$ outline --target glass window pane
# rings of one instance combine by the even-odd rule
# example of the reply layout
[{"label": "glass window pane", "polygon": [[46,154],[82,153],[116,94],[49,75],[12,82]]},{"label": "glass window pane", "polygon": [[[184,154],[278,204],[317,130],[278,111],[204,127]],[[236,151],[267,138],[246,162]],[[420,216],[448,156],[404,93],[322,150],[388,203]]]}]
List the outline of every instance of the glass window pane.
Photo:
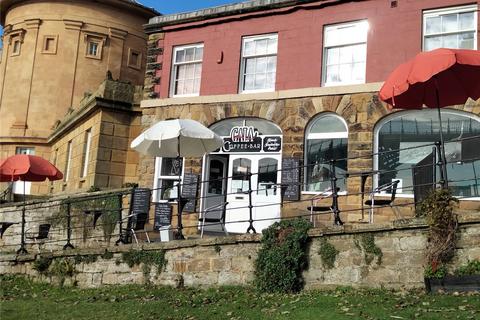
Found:
[{"label": "glass window pane", "polygon": [[231,193],[241,193],[249,191],[249,184],[248,173],[251,172],[251,160],[244,158],[240,158],[233,161],[232,175],[231,188]]},{"label": "glass window pane", "polygon": [[464,49],[474,49],[474,34],[473,32],[471,33],[464,33],[459,35],[459,48]]},{"label": "glass window pane", "polygon": [[194,59],[197,60],[202,60],[203,58],[203,47],[197,47],[195,50],[195,55]]},{"label": "glass window pane", "polygon": [[339,78],[340,82],[346,83],[352,81],[352,65],[350,64],[343,64],[339,66]]},{"label": "glass window pane", "polygon": [[437,36],[435,37],[431,37],[425,38],[425,46],[424,50],[426,51],[430,51],[442,47],[442,38],[441,36]]},{"label": "glass window pane", "polygon": [[272,38],[268,40],[268,48],[267,50],[268,54],[276,54],[277,52],[277,38]]},{"label": "glass window pane", "polygon": [[[383,124],[379,131],[378,139],[379,143],[378,149],[381,153],[378,157],[378,167],[380,171],[386,171],[380,176],[379,185],[398,179],[402,181],[402,193],[412,194],[412,179],[411,166],[416,164],[432,152],[433,144],[439,140],[439,134],[440,126],[436,110],[421,110],[402,114]],[[478,182],[479,174],[474,172],[474,168],[480,163],[476,160],[468,160],[479,158],[480,153],[464,143],[469,140],[465,140],[461,142],[449,143],[445,145],[449,183],[455,195],[471,195],[478,194],[479,190]],[[480,121],[469,116],[442,110],[442,124],[445,141],[456,140],[480,135]],[[467,151],[479,153],[478,156],[462,159]]]},{"label": "glass window pane", "polygon": [[366,45],[364,44],[360,44],[362,45],[357,45],[352,47],[353,55],[353,61],[356,62],[366,62]]},{"label": "glass window pane", "polygon": [[259,165],[258,173],[258,177],[257,194],[266,196],[271,195],[275,195],[277,191],[277,179],[278,171],[277,173],[278,167],[278,160],[271,158],[264,158],[259,160],[258,167]]},{"label": "glass window pane", "polygon": [[245,76],[244,85],[244,90],[252,90],[254,89],[254,85],[255,75],[247,75]]},{"label": "glass window pane", "polygon": [[474,12],[467,12],[463,13],[460,13],[459,16],[460,26],[460,30],[475,29],[474,21]]},{"label": "glass window pane", "polygon": [[189,48],[185,49],[185,61],[188,62],[193,60],[194,58],[194,56],[195,48]]},{"label": "glass window pane", "polygon": [[195,66],[194,77],[196,78],[200,78],[201,76],[202,68],[202,64],[198,63],[196,63]]},{"label": "glass window pane", "polygon": [[256,58],[256,73],[265,73],[267,69],[267,59],[266,57],[262,57],[260,58]]},{"label": "glass window pane", "polygon": [[161,172],[161,176],[180,176],[182,171],[182,168],[183,158],[178,159],[176,158],[162,158]]},{"label": "glass window pane", "polygon": [[194,89],[193,89],[194,91],[192,92],[196,93],[200,92],[200,79],[195,79],[194,82]]},{"label": "glass window pane", "polygon": [[327,52],[327,65],[339,64],[340,49],[338,48],[328,48],[326,54]]},{"label": "glass window pane", "polygon": [[458,29],[458,14],[454,13],[456,14],[452,14],[444,15],[442,17],[442,32],[450,32],[457,31]]},{"label": "glass window pane", "polygon": [[255,89],[264,89],[266,86],[266,74],[256,74],[255,77]]},{"label": "glass window pane", "polygon": [[244,50],[244,55],[246,56],[255,54],[254,53],[255,47],[255,43],[252,41],[245,41]]},{"label": "glass window pane", "polygon": [[425,25],[426,23],[425,30],[426,34],[440,33],[441,31],[441,17],[439,16],[435,17],[427,17],[425,20]]},{"label": "glass window pane", "polygon": [[161,180],[160,200],[168,200],[177,199],[178,191],[177,187],[178,181],[174,180],[164,179]]},{"label": "glass window pane", "polygon": [[353,60],[353,53],[351,45],[346,47],[343,47],[339,49],[340,51],[340,55],[339,62],[342,63],[351,63]]},{"label": "glass window pane", "polygon": [[255,40],[255,54],[258,55],[263,55],[267,53],[267,39],[261,39],[259,40]]},{"label": "glass window pane", "polygon": [[275,80],[276,74],[274,73],[267,73],[266,80],[266,88],[270,89],[274,89],[275,87]]},{"label": "glass window pane", "polygon": [[176,82],[175,93],[179,95],[184,94],[184,81],[182,80],[180,80]]},{"label": "glass window pane", "polygon": [[451,35],[443,36],[443,47],[448,48],[458,48],[458,35],[456,34]]},{"label": "glass window pane", "polygon": [[250,58],[245,60],[245,73],[248,74],[253,74],[255,71],[255,60],[254,58]]},{"label": "glass window pane", "polygon": [[335,66],[331,66],[327,67],[326,83],[335,83],[340,82],[339,73],[339,66],[337,65],[333,65]]},{"label": "glass window pane", "polygon": [[357,63],[353,65],[352,74],[352,80],[356,82],[363,82],[365,81],[365,77],[366,63]]},{"label": "glass window pane", "polygon": [[175,61],[177,63],[184,62],[185,60],[185,54],[184,50],[179,50],[176,52],[176,56]]},{"label": "glass window pane", "polygon": [[[307,162],[306,177],[306,187],[307,191],[324,191],[331,188],[331,182],[332,174],[329,163],[331,159],[337,159],[335,170],[335,175],[338,177],[343,175],[347,170],[347,163],[346,159],[347,155],[347,147],[348,143],[347,139],[341,138],[343,139],[325,139],[307,140],[306,145]],[[337,179],[337,186],[341,190],[345,190],[345,179]]]},{"label": "glass window pane", "polygon": [[347,132],[347,128],[343,122],[338,116],[330,115],[324,115],[317,118],[312,124],[309,129],[308,133],[321,133],[342,132]]},{"label": "glass window pane", "polygon": [[182,80],[185,79],[186,75],[186,65],[181,65],[177,66],[177,78],[178,80]]},{"label": "glass window pane", "polygon": [[277,58],[276,56],[272,56],[267,58],[268,63],[267,68],[267,72],[275,72],[276,70],[276,66]]}]

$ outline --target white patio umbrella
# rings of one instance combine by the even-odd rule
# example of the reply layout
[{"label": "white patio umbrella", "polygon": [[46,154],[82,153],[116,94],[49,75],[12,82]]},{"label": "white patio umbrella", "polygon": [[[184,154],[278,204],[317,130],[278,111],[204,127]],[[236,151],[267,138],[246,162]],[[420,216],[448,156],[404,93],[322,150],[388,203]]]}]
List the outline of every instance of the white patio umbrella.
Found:
[{"label": "white patio umbrella", "polygon": [[177,119],[171,120],[160,121],[145,131],[132,141],[131,148],[143,154],[160,157],[193,157],[202,156],[207,153],[211,152],[221,147],[223,143],[222,138],[217,135],[212,131],[196,121],[188,119]]},{"label": "white patio umbrella", "polygon": [[[217,135],[212,131],[196,121],[188,119],[176,119],[170,120],[160,121],[145,131],[132,141],[131,148],[143,154],[159,157],[168,157],[172,158],[189,157],[197,157],[216,150],[222,146],[223,142],[222,138]],[[181,197],[180,192],[180,184],[177,184],[178,206],[178,238],[183,240],[182,228],[183,230],[181,212],[185,203]]]}]

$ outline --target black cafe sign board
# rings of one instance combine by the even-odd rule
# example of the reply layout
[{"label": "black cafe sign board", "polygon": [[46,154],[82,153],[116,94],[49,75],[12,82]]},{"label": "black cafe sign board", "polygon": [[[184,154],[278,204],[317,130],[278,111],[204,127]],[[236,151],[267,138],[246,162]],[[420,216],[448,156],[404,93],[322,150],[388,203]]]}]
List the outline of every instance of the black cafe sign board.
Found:
[{"label": "black cafe sign board", "polygon": [[265,136],[259,135],[258,130],[251,126],[237,126],[232,128],[228,137],[223,137],[223,146],[221,151],[229,153],[232,152],[257,152],[276,153],[281,152],[282,142],[282,136]]}]

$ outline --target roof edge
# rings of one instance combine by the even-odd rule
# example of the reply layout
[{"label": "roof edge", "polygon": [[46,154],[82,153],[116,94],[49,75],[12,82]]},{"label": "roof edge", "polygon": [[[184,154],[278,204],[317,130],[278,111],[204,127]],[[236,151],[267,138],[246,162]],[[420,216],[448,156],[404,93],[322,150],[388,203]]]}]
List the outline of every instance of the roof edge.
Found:
[{"label": "roof edge", "polygon": [[253,0],[212,7],[194,11],[158,16],[154,17],[149,20],[149,23],[144,26],[146,32],[149,33],[155,32],[158,28],[197,21],[230,16],[234,15],[282,8],[302,4],[306,4],[314,2],[329,2],[333,0]]}]

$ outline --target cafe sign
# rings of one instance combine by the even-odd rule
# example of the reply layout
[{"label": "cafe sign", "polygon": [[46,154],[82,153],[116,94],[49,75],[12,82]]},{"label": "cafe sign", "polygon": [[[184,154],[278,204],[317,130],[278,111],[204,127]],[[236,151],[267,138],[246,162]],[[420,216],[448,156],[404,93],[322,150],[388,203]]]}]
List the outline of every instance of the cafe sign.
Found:
[{"label": "cafe sign", "polygon": [[224,144],[223,142],[222,152],[228,152],[226,153],[237,152],[280,152],[282,144],[282,136],[262,136],[258,134],[258,130],[251,126],[237,126],[232,128],[228,137],[223,137]]}]

